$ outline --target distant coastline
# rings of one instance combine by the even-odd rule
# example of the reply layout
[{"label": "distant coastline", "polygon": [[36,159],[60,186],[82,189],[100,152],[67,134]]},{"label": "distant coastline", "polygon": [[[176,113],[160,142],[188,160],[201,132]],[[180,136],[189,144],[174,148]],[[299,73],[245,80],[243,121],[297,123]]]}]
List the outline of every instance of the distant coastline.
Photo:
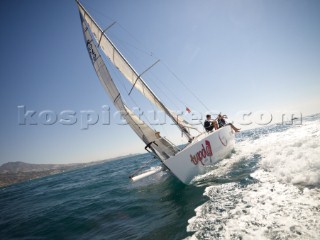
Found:
[{"label": "distant coastline", "polygon": [[121,156],[103,160],[96,161],[85,163],[58,164],[35,164],[27,163],[19,161],[15,162],[9,162],[4,164],[0,166],[0,188],[11,185],[16,183],[20,183],[26,181],[47,176],[61,173],[77,169],[95,165],[100,164],[111,161],[119,160],[128,157],[134,156],[140,154],[128,154],[130,155]]}]

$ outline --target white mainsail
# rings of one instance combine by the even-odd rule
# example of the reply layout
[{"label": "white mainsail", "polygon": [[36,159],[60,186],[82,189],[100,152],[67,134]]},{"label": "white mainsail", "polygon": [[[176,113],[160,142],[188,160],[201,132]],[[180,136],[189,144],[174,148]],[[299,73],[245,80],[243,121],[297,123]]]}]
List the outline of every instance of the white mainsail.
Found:
[{"label": "white mainsail", "polygon": [[190,140],[193,138],[190,133],[189,129],[191,128],[196,129],[180,116],[176,114],[165,106],[153,92],[143,80],[141,77],[128,62],[105,34],[104,32],[98,25],[90,15],[78,1],[78,6],[80,13],[87,23],[95,39],[102,50],[105,54],[110,60],[119,70],[130,83],[133,84],[133,87],[140,91],[145,97],[161,110],[164,111],[181,130],[188,138]]},{"label": "white mainsail", "polygon": [[117,88],[111,77],[111,76],[92,38],[88,27],[87,26],[86,22],[81,15],[80,15],[84,37],[89,55],[95,70],[103,86],[108,94],[111,98],[114,104],[119,111],[121,111],[122,115],[129,125],[142,140],[159,156],[162,161],[176,154],[179,151],[169,143],[166,139],[160,138],[155,133],[155,131],[146,124],[125,105]]}]

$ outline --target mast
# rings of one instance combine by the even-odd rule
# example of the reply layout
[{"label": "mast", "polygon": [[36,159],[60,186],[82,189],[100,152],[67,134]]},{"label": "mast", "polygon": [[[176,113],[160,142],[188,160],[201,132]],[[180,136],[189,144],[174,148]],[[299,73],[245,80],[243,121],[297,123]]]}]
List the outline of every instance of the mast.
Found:
[{"label": "mast", "polygon": [[113,102],[116,108],[120,111],[122,115],[129,125],[140,138],[158,157],[162,161],[167,159],[175,155],[178,151],[171,143],[157,135],[154,130],[144,122],[126,106],[117,87],[114,82],[103,60],[91,35],[90,29],[88,28],[87,23],[80,14],[81,23],[85,42],[90,59],[99,79],[105,90]]},{"label": "mast", "polygon": [[146,83],[120,52],[112,42],[106,35],[105,33],[86,10],[79,1],[76,1],[81,15],[86,21],[101,49],[106,55],[110,60],[119,70],[130,83],[137,89],[150,101],[154,104],[160,109],[163,110],[180,129],[185,135],[190,142],[193,138],[189,131],[188,131],[187,127],[192,127],[183,118],[174,113],[166,107],[150,88]]}]

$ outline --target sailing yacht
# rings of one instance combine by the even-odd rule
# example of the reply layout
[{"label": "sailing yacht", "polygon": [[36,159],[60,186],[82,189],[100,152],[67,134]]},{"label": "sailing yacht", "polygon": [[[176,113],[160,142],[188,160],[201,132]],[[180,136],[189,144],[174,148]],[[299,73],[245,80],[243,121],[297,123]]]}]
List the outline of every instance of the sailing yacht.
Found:
[{"label": "sailing yacht", "polygon": [[[214,164],[230,155],[235,143],[235,133],[229,125],[212,132],[203,132],[194,136],[191,132],[193,126],[186,121],[183,117],[170,110],[156,95],[144,81],[141,76],[126,59],[106,34],[91,16],[81,3],[77,1],[84,38],[87,50],[93,66],[102,85],[115,106],[120,111],[122,116],[133,130],[146,145],[146,150],[148,150],[174,175],[185,184],[189,184],[195,176],[205,173],[209,166]],[[166,138],[159,135],[155,129],[139,118],[125,103],[122,96],[119,91],[116,83],[110,74],[101,54],[104,54],[109,60],[121,73],[132,86],[131,90],[135,89],[141,92],[145,98],[166,114],[179,129],[187,139],[187,143],[183,148],[179,148],[172,143]],[[140,175],[132,177],[133,181],[154,173],[156,171],[150,171],[150,173],[144,173]]]}]

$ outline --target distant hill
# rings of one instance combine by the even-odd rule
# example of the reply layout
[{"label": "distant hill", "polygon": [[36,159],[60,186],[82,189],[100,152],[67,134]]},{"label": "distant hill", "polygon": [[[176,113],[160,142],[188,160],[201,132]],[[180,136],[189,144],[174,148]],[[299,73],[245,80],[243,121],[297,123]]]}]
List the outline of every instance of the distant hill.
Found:
[{"label": "distant hill", "polygon": [[42,177],[59,173],[96,164],[103,162],[82,163],[74,164],[32,164],[21,162],[9,162],[4,164],[0,168],[0,187],[1,187],[24,181]]},{"label": "distant hill", "polygon": [[85,167],[103,163],[109,161],[121,160],[128,157],[132,157],[141,154],[131,154],[123,156],[117,157],[100,161],[95,161],[87,163],[60,164],[31,164],[19,161],[15,162],[9,162],[4,164],[0,166],[0,187],[6,186],[12,184],[29,180],[59,173]]},{"label": "distant hill", "polygon": [[89,163],[82,163],[60,164],[32,164],[19,161],[6,163],[0,166],[0,173],[9,173],[28,172],[38,172],[52,170],[57,170],[62,169],[64,170],[71,169],[99,164],[110,161],[120,160],[125,158],[132,157],[139,155],[141,155],[141,153],[136,153],[138,154],[130,154],[122,156],[115,157],[104,160],[88,162]]},{"label": "distant hill", "polygon": [[38,172],[52,170],[62,169],[66,169],[76,167],[84,164],[32,164],[21,162],[9,162],[4,164],[0,167],[0,173],[9,173],[28,172]]}]

